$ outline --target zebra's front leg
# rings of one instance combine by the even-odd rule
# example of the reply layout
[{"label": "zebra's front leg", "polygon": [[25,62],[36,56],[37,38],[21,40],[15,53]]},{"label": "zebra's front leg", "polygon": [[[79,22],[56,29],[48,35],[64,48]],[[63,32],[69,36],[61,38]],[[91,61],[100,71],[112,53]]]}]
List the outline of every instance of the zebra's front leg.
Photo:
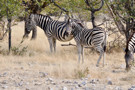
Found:
[{"label": "zebra's front leg", "polygon": [[99,63],[103,54],[103,51],[101,49],[100,54],[100,55],[96,65],[98,68],[99,64]]},{"label": "zebra's front leg", "polygon": [[53,44],[54,52],[56,52],[56,39],[53,38]]},{"label": "zebra's front leg", "polygon": [[81,54],[82,50],[81,52],[82,48],[80,44],[77,44],[78,54],[78,62],[80,65]]},{"label": "zebra's front leg", "polygon": [[49,43],[50,47],[50,51],[52,54],[53,50],[53,42],[52,38],[48,38]]}]

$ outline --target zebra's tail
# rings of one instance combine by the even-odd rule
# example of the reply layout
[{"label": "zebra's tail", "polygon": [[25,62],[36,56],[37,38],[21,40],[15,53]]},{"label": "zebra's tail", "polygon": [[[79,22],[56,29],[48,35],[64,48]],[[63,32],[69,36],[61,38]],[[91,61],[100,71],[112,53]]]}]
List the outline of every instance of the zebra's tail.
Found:
[{"label": "zebra's tail", "polygon": [[105,36],[104,40],[103,45],[104,52],[106,52],[106,48],[107,38],[107,34],[105,30]]},{"label": "zebra's tail", "polygon": [[106,52],[106,44],[104,47],[104,52]]}]

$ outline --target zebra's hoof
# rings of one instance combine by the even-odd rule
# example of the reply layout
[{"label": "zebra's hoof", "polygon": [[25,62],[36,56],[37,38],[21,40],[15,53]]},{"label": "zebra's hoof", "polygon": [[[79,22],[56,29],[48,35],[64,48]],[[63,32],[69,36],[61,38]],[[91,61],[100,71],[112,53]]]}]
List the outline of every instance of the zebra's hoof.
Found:
[{"label": "zebra's hoof", "polygon": [[98,63],[97,65],[96,63],[96,67],[99,67]]}]

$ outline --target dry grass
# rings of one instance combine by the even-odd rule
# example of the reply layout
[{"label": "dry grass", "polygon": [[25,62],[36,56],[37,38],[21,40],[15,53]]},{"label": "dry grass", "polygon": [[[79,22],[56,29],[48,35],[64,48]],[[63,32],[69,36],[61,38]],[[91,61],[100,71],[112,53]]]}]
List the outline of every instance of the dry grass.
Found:
[{"label": "dry grass", "polygon": [[[133,71],[127,73],[124,69],[125,67],[124,57],[124,53],[123,52],[119,53],[115,53],[107,54],[106,57],[105,63],[106,63],[104,67],[102,67],[102,61],[100,62],[100,66],[98,67],[96,67],[96,63],[99,56],[99,55],[95,53],[93,54],[88,51],[90,50],[85,50],[85,63],[83,64],[78,65],[77,60],[77,51],[76,47],[71,46],[69,47],[63,47],[60,45],[64,43],[62,42],[57,41],[57,53],[50,53],[49,50],[49,45],[46,37],[44,34],[43,30],[42,30],[38,28],[38,35],[36,40],[32,41],[30,41],[30,38],[23,43],[20,48],[28,46],[27,50],[26,55],[20,56],[12,55],[4,55],[0,54],[0,70],[1,72],[7,69],[11,69],[11,73],[17,69],[22,67],[26,70],[28,70],[36,72],[46,72],[53,77],[60,78],[77,78],[82,76],[83,77],[88,77],[89,79],[96,78],[102,81],[102,82],[106,82],[109,79],[111,79],[113,83],[113,84],[120,85],[127,85],[125,84],[131,85],[135,83],[135,82],[133,79],[135,78],[134,73],[135,75],[135,70],[131,70]],[[12,27],[12,46],[14,46],[18,47],[19,44],[22,38],[24,31],[24,23],[22,22],[16,26]],[[8,48],[8,43],[6,38],[3,42],[0,42],[1,49],[7,50]],[[73,39],[72,41],[69,42],[75,43]]]}]

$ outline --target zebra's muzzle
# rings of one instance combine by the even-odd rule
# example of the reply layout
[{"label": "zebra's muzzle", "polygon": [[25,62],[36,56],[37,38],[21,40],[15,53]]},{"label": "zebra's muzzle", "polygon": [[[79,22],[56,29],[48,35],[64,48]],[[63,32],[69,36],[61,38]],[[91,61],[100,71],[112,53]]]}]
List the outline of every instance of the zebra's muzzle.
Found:
[{"label": "zebra's muzzle", "polygon": [[131,70],[131,65],[126,65],[126,69],[125,69],[127,72]]},{"label": "zebra's muzzle", "polygon": [[28,34],[24,34],[23,37],[23,39],[28,38]]}]

